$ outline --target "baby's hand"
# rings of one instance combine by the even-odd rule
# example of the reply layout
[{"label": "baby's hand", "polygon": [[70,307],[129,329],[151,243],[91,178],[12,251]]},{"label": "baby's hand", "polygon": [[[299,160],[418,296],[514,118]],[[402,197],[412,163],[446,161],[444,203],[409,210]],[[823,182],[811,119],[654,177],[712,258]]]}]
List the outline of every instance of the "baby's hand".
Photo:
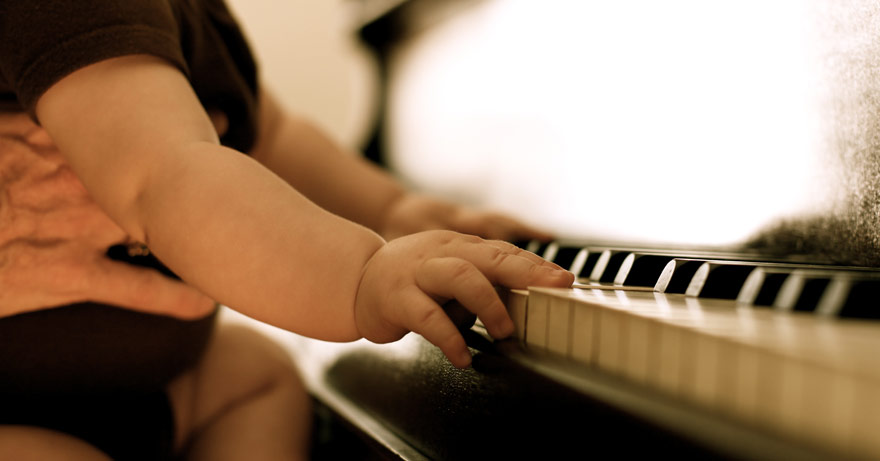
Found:
[{"label": "baby's hand", "polygon": [[375,253],[366,265],[358,290],[355,306],[355,319],[360,335],[374,342],[383,343],[398,340],[410,331],[416,332],[440,348],[456,367],[468,367],[471,357],[463,337],[441,307],[446,301],[454,299],[481,319],[490,335],[502,339],[513,332],[513,324],[495,288],[499,286],[510,288],[526,288],[530,286],[569,287],[575,276],[555,265],[505,242],[484,240],[480,238],[448,231],[430,231],[410,235],[390,242]]}]

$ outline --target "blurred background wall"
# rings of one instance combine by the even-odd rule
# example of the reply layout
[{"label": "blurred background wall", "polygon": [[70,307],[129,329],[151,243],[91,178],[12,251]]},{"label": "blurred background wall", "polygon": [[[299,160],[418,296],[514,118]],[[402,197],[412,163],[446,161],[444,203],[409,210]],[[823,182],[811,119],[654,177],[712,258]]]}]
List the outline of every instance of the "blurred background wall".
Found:
[{"label": "blurred background wall", "polygon": [[375,63],[356,38],[352,26],[352,10],[345,0],[226,0],[242,24],[259,60],[264,80],[290,110],[307,115],[326,129],[339,141],[350,147],[360,147],[365,141],[376,111],[376,84]]},{"label": "blurred background wall", "polygon": [[[880,33],[880,7],[872,0],[744,0],[723,2],[626,0],[612,2],[581,0],[431,0],[416,4],[468,4],[467,8],[399,44],[389,58],[384,153],[392,171],[416,189],[502,210],[576,240],[603,240],[686,245],[734,245],[750,240],[775,251],[821,253],[842,262],[880,265]],[[266,80],[290,109],[311,116],[344,145],[363,147],[377,111],[377,65],[358,42],[352,24],[353,8],[392,0],[231,0],[255,46]]]}]

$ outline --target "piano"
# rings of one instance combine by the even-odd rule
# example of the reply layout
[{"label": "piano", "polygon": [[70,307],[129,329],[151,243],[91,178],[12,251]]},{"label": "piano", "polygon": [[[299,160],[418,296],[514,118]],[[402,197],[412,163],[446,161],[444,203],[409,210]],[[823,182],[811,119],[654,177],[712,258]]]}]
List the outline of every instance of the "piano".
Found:
[{"label": "piano", "polygon": [[[454,369],[436,348],[414,334],[392,344],[330,344],[286,336],[317,404],[315,459],[569,459],[607,453],[623,457],[653,455],[747,459],[880,459],[880,203],[876,132],[880,103],[880,49],[867,26],[880,17],[867,1],[842,6],[828,0],[767,5],[742,2],[714,9],[701,2],[628,3],[624,6],[581,6],[481,0],[360,0],[359,34],[375,53],[384,85],[376,132],[366,149],[367,155],[429,191],[521,212],[558,231],[561,237],[549,242],[516,242],[522,247],[571,270],[579,277],[573,289],[530,288],[503,292],[517,331],[514,337],[496,341],[478,322],[462,331],[474,355],[471,369]],[[626,73],[595,77],[591,84],[633,83],[633,89],[572,94],[608,107],[599,116],[570,114],[578,123],[559,122],[564,132],[527,118],[527,125],[555,138],[521,143],[519,125],[491,120],[487,112],[423,113],[404,104],[414,87],[400,76],[443,74],[448,81],[466,75],[447,54],[421,74],[405,60],[419,62],[426,42],[449,43],[479,81],[488,70],[467,52],[507,39],[504,21],[530,16],[534,23],[505,63],[526,62],[503,70],[528,71],[533,63],[548,65],[546,40],[584,39],[582,57],[598,68],[621,67]],[[481,193],[474,184],[488,172],[472,164],[477,173],[454,172],[440,185],[441,167],[419,172],[400,152],[463,138],[449,153],[468,143],[480,145],[461,156],[489,155],[468,125],[500,125],[495,141],[509,151],[544,149],[533,159],[513,159],[513,165],[495,165],[502,175],[527,170],[510,185],[498,178],[481,181],[500,188]],[[539,68],[536,78],[553,80],[534,97],[522,86],[522,98],[541,107],[569,107],[553,86],[572,82],[571,75],[542,75]],[[654,56],[670,47],[686,48],[700,65],[682,74],[663,67],[681,65],[689,59]],[[755,68],[741,67],[739,44],[758,56]],[[705,95],[724,111],[746,109],[745,116],[719,119]],[[770,82],[767,88],[738,93],[742,81]],[[626,155],[649,146],[657,147],[656,155],[634,160]],[[676,149],[701,151],[700,155],[677,160],[667,154]],[[464,88],[456,105],[483,97]],[[685,106],[684,114],[666,114],[666,103]],[[428,91],[451,98],[455,93],[426,84]],[[711,33],[718,28],[735,36],[717,41]],[[424,138],[406,138],[408,131],[419,131]],[[593,144],[569,146],[555,139]],[[641,107],[634,103],[662,92]],[[592,73],[576,68],[577,80]],[[686,118],[685,127],[666,122]],[[585,37],[602,41],[588,48]],[[602,51],[613,43],[623,51]],[[558,24],[560,31],[537,27]],[[533,203],[534,196],[555,201]],[[648,76],[657,80],[637,87]]]},{"label": "piano", "polygon": [[553,459],[589,452],[636,456],[658,453],[718,458],[781,459],[877,458],[880,448],[876,430],[880,413],[880,323],[876,322],[880,285],[880,269],[754,257],[746,253],[679,252],[573,244],[561,242],[523,244],[580,275],[573,289],[535,288],[507,292],[507,306],[517,328],[513,339],[493,340],[478,321],[465,335],[475,355],[472,370],[455,370],[433,346],[416,336],[388,346],[363,343],[333,346],[315,380],[315,395],[335,415],[377,447],[376,459],[475,459],[500,457]]}]

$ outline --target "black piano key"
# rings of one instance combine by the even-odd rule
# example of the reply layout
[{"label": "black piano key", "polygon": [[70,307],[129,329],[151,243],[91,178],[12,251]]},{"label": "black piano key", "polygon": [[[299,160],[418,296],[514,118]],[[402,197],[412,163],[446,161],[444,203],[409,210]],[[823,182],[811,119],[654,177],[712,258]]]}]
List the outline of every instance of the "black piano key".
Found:
[{"label": "black piano key", "polygon": [[827,271],[808,271],[793,271],[791,275],[785,280],[773,305],[774,308],[789,311],[814,311],[817,307],[822,296],[835,274]]},{"label": "black piano key", "polygon": [[737,298],[747,278],[756,266],[752,264],[737,262],[704,262],[694,275],[686,291],[686,295],[705,298],[733,299]]},{"label": "black piano key", "polygon": [[754,299],[752,305],[766,307],[772,306],[785,280],[789,276],[790,272],[777,272],[775,273],[769,273],[765,274],[763,282]]},{"label": "black piano key", "polygon": [[543,257],[546,252],[547,248],[553,243],[551,242],[539,242],[536,249],[535,248],[534,253],[538,255]]},{"label": "black piano key", "polygon": [[545,241],[547,242],[536,240],[532,240],[527,243],[524,249],[542,257],[548,246],[553,242]]},{"label": "black piano key", "polygon": [[793,307],[793,310],[807,312],[815,311],[821,297],[832,279],[825,277],[806,280],[799,296]]},{"label": "black piano key", "polygon": [[659,279],[665,267],[673,258],[672,256],[640,253],[629,253],[622,263],[614,282],[617,285],[625,286],[654,287]]},{"label": "black piano key", "polygon": [[668,262],[654,287],[654,291],[675,294],[684,294],[686,291],[694,275],[699,268],[705,261],[675,258]]},{"label": "black piano key", "polygon": [[611,251],[606,249],[595,251],[591,250],[591,252],[599,254],[598,258],[593,266],[592,270],[589,274],[588,278],[594,282],[598,282],[604,272],[605,268],[606,268],[611,255]]},{"label": "black piano key", "polygon": [[581,250],[581,247],[567,246],[559,246],[551,258],[547,258],[547,259],[563,268],[567,270],[571,270],[574,261],[577,255]]},{"label": "black piano key", "polygon": [[613,283],[624,260],[630,252],[617,250],[604,250],[590,275],[590,279],[602,283]]},{"label": "black piano key", "polygon": [[[578,272],[577,270],[576,276],[579,278],[589,278],[595,267],[600,258],[602,251],[600,250],[585,249],[581,254],[584,255],[584,262],[582,266]],[[572,269],[575,269],[574,264]]]},{"label": "black piano key", "polygon": [[880,319],[880,279],[876,278],[857,280],[852,282],[844,301],[838,312],[839,317],[869,319]]},{"label": "black piano key", "polygon": [[521,249],[526,250],[528,250],[529,246],[533,240],[515,240],[509,242]]}]

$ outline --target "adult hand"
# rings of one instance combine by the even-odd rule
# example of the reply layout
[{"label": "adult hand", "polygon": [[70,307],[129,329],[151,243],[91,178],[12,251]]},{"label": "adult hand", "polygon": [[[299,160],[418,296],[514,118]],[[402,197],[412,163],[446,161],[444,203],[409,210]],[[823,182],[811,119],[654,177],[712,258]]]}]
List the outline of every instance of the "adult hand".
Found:
[{"label": "adult hand", "polygon": [[523,240],[551,240],[553,235],[527,225],[503,214],[484,211],[449,203],[421,195],[409,194],[399,199],[389,210],[382,232],[383,237],[389,240],[422,231],[444,229],[479,236],[484,238],[508,241]]},{"label": "adult hand", "polygon": [[358,289],[355,305],[355,320],[359,333],[368,340],[380,343],[395,341],[411,331],[418,333],[440,348],[455,366],[464,367],[470,365],[471,357],[461,333],[440,306],[452,298],[480,318],[492,337],[503,338],[513,333],[514,326],[496,290],[496,286],[525,289],[530,286],[569,287],[574,281],[573,274],[509,243],[446,231],[427,231],[392,240],[377,251],[368,262]]},{"label": "adult hand", "polygon": [[110,246],[128,242],[128,236],[96,205],[43,130],[23,114],[2,114],[0,118],[0,317],[55,306],[88,301],[103,303],[151,313],[169,315],[181,318],[195,318],[205,315],[215,308],[215,303],[197,290],[181,282],[164,276],[155,270],[138,267],[109,259],[105,253]]}]

